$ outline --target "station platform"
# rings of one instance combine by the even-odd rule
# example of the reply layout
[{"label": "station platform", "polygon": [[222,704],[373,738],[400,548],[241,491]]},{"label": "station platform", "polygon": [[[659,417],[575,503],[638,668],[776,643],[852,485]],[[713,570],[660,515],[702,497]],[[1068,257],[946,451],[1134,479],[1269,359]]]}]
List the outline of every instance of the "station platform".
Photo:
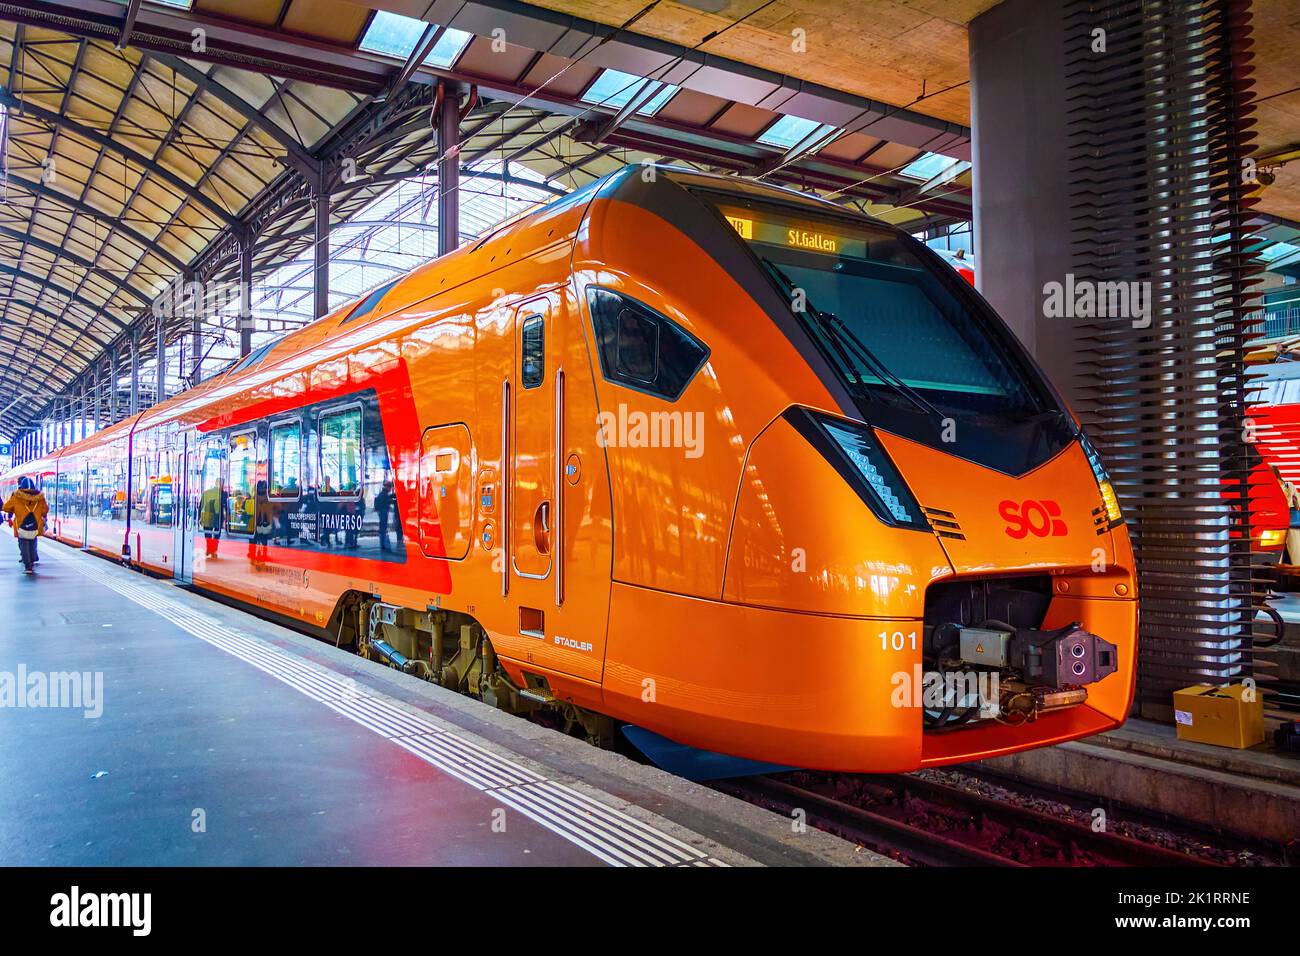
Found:
[{"label": "station platform", "polygon": [[976,766],[996,774],[1097,800],[1097,806],[1116,806],[1197,824],[1208,830],[1293,848],[1300,846],[1300,759],[1272,751],[1267,745],[1240,750],[1178,740],[1174,726],[1133,718],[1118,729],[1078,741],[987,760]]},{"label": "station platform", "polygon": [[893,861],[811,828],[798,832],[789,819],[527,722],[166,582],[155,580],[50,541],[43,541],[36,575],[25,576],[7,540],[0,548],[0,861],[7,865],[535,865],[611,866],[896,865]]}]

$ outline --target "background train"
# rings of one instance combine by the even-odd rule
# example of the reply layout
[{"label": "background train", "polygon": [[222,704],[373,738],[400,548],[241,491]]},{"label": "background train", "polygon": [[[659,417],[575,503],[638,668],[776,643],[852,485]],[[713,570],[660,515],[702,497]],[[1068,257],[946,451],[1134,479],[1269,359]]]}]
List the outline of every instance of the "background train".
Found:
[{"label": "background train", "polygon": [[1127,531],[1103,467],[1053,388],[987,304],[944,262],[904,232],[788,190],[664,167],[631,167],[524,216],[252,354],[191,390],[4,476],[36,475],[52,501],[54,537],[213,593],[517,713],[537,713],[596,742],[611,743],[624,723],[692,748],[785,765],[856,771],[891,771],[968,760],[1084,736],[1122,723],[1133,697],[1137,595]]}]

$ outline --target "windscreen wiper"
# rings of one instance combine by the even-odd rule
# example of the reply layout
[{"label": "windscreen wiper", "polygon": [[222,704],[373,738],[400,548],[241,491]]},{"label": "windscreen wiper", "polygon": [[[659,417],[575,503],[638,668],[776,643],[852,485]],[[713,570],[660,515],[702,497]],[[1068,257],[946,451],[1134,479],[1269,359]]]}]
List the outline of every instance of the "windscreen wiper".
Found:
[{"label": "windscreen wiper", "polygon": [[[942,412],[889,369],[837,314],[817,309],[804,291],[804,304],[807,311],[816,321],[843,361],[846,371],[851,373],[856,370],[844,347],[846,343],[882,382],[886,384],[925,414],[941,420],[945,417]],[[792,296],[799,288],[789,275],[768,259],[762,258],[763,262]]]}]

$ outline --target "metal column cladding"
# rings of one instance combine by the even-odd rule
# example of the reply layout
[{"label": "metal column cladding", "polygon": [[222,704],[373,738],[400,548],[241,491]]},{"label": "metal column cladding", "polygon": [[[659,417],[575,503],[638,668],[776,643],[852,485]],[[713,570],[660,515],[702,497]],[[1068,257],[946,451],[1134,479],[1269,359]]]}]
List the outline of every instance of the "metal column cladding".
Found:
[{"label": "metal column cladding", "polygon": [[[1128,517],[1139,570],[1141,604],[1138,700],[1144,713],[1162,718],[1170,713],[1172,690],[1200,682],[1219,684],[1261,674],[1251,626],[1266,597],[1262,582],[1252,577],[1247,485],[1247,412],[1252,395],[1243,360],[1260,322],[1248,318],[1257,268],[1247,253],[1251,183],[1242,162],[1253,151],[1250,3],[1246,0],[1066,0],[1064,23],[1073,276],[1065,286],[1097,292],[1091,319],[1077,319],[1082,404],[1077,410],[1103,455]],[[1146,314],[1101,309],[1104,294],[1148,295]]]},{"label": "metal column cladding", "polygon": [[440,82],[441,95],[438,100],[436,119],[439,151],[438,168],[438,241],[439,255],[445,255],[459,247],[459,238],[460,110],[459,96],[461,91],[459,84],[445,80]]}]

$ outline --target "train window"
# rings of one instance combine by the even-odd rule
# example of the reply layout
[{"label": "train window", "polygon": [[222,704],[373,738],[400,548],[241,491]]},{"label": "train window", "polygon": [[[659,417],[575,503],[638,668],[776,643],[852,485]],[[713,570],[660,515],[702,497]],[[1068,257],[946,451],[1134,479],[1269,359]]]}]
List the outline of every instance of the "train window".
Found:
[{"label": "train window", "polygon": [[544,318],[540,315],[531,315],[524,319],[521,335],[522,353],[522,387],[533,388],[541,385],[544,379]]},{"label": "train window", "polygon": [[133,459],[132,468],[131,517],[133,522],[146,522],[146,512],[148,481],[147,460],[142,454]]},{"label": "train window", "polygon": [[659,324],[628,308],[622,308],[616,317],[615,366],[620,374],[644,383],[654,383],[658,373]]},{"label": "train window", "polygon": [[322,414],[319,421],[320,475],[319,496],[323,498],[353,498],[360,494],[363,480],[361,458],[361,409],[356,407]]},{"label": "train window", "polygon": [[297,499],[300,495],[301,463],[301,424],[297,421],[274,424],[270,430],[269,472],[270,476],[269,496],[274,499]]},{"label": "train window", "polygon": [[339,325],[345,325],[357,320],[373,312],[380,301],[387,293],[391,289],[400,281],[400,277],[376,288],[359,303]]},{"label": "train window", "polygon": [[210,441],[203,444],[201,452],[201,489],[199,509],[199,525],[209,539],[218,536],[223,522],[222,517],[225,506],[225,496],[223,484],[223,474],[226,457],[226,450],[222,442]]},{"label": "train window", "polygon": [[255,433],[249,432],[232,436],[229,443],[228,509],[226,519],[227,530],[233,533],[250,534],[254,533],[257,459]]},{"label": "train window", "polygon": [[709,355],[709,348],[666,316],[631,298],[599,287],[588,288],[588,299],[602,372],[607,380],[672,401],[678,398]]},{"label": "train window", "polygon": [[239,372],[249,368],[258,363],[285,337],[280,336],[253,350],[235,364],[231,370],[232,373]]}]

